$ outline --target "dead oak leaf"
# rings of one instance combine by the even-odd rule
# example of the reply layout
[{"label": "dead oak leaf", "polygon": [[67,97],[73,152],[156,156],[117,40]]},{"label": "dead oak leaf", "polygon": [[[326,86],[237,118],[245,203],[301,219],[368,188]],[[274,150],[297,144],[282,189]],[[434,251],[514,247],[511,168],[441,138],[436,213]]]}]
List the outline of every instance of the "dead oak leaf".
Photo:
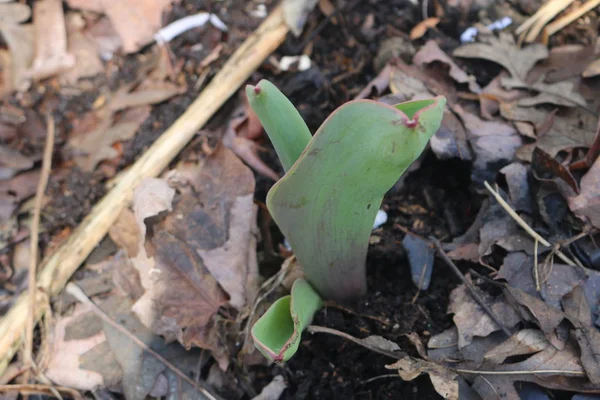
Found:
[{"label": "dead oak leaf", "polygon": [[483,59],[491,61],[504,67],[510,73],[512,77],[525,82],[528,73],[538,61],[548,58],[548,51],[545,45],[539,44],[535,44],[519,49],[514,42],[512,36],[503,34],[498,38],[490,37],[489,43],[477,43],[462,45],[453,52],[454,57]]},{"label": "dead oak leaf", "polygon": [[[538,137],[536,142],[525,145],[519,148],[516,153],[517,158],[522,160],[531,162],[534,148],[538,147],[554,158],[562,150],[584,147],[588,148],[593,144],[597,119],[577,109],[570,109],[569,112],[559,115],[554,115],[553,122],[551,126],[547,129],[546,133]],[[530,122],[539,127],[543,125],[547,121],[549,113],[532,107],[520,107],[513,103],[502,103],[500,106],[501,115],[506,119],[515,122]]]},{"label": "dead oak leaf", "polygon": [[583,96],[576,91],[575,84],[569,81],[564,81],[553,83],[546,83],[541,80],[531,84],[526,84],[519,79],[511,78],[502,78],[501,82],[504,87],[508,89],[529,89],[539,92],[536,96],[519,99],[516,103],[520,106],[530,107],[541,104],[552,104],[570,107],[577,106],[585,107],[587,103]]}]

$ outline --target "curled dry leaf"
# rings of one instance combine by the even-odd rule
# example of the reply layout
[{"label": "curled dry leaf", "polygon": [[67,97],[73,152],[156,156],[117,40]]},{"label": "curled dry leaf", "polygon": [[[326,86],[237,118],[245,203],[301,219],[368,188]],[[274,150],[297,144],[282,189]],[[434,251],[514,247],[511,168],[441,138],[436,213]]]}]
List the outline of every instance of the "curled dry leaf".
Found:
[{"label": "curled dry leaf", "polygon": [[532,354],[543,350],[550,345],[542,331],[535,329],[523,329],[515,334],[499,345],[487,351],[484,358],[489,361],[495,364],[502,364],[506,358],[518,355],[523,355]]},{"label": "curled dry leaf", "polygon": [[457,374],[440,365],[433,362],[421,360],[407,356],[390,365],[386,365],[386,369],[396,370],[400,376],[404,381],[411,381],[424,373],[428,374],[437,393],[446,399],[455,400],[459,400],[459,385],[457,379]]},{"label": "curled dry leaf", "polygon": [[533,150],[532,161],[532,168],[536,175],[540,179],[551,179],[558,178],[563,180],[575,193],[579,194],[579,188],[577,182],[569,170],[555,159],[541,149],[537,147]]},{"label": "curled dry leaf", "polygon": [[439,47],[435,41],[429,40],[415,55],[413,59],[414,64],[421,66],[425,64],[429,64],[435,61],[446,64],[450,68],[449,73],[450,75],[456,82],[468,85],[470,91],[474,93],[480,93],[481,89],[477,83],[475,77],[466,73],[441,49]]}]

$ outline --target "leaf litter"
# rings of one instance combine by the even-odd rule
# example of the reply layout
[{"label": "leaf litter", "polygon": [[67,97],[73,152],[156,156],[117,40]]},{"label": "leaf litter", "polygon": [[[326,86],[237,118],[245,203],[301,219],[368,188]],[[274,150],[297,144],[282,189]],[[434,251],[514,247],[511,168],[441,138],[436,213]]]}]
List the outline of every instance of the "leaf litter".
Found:
[{"label": "leaf litter", "polygon": [[[564,45],[558,33],[548,44],[521,44],[507,32],[494,36],[481,29],[476,42],[459,46],[447,27],[455,23],[453,15],[430,9],[430,19],[400,26],[407,34],[413,26],[413,42],[401,38],[405,46],[384,61],[386,72],[377,80],[377,95],[390,96],[391,103],[442,94],[449,98],[442,127],[432,140],[429,160],[468,165],[470,208],[461,237],[442,235],[435,225],[449,224],[449,215],[434,222],[424,216],[438,212],[430,198],[419,217],[399,215],[393,202],[385,205],[392,221],[378,230],[372,245],[375,253],[390,243],[410,242],[414,235],[389,236],[396,223],[417,234],[428,229],[447,242],[463,271],[474,269],[467,277],[512,334],[507,337],[472,298],[463,285],[454,287],[448,304],[448,326],[433,324],[433,332],[418,332],[429,343],[395,363],[376,361],[380,373],[387,366],[408,381],[427,373],[437,393],[446,398],[518,399],[528,381],[542,396],[552,389],[592,394],[599,392],[598,330],[600,293],[597,266],[599,176],[596,85],[593,47]],[[102,264],[87,264],[75,281],[107,313],[191,377],[203,375],[212,384],[240,399],[236,361],[242,321],[248,316],[260,288],[259,263],[274,256],[256,250],[264,239],[258,234],[255,196],[265,179],[278,180],[280,167],[268,160],[269,144],[263,140],[262,128],[245,103],[235,100],[240,106],[226,118],[219,117],[167,173],[142,185],[130,210],[125,210],[110,232],[110,257]],[[70,0],[66,9],[55,7],[47,21],[24,3],[1,3],[2,33],[8,48],[2,52],[2,92],[43,88],[40,103],[24,91],[17,112],[0,109],[0,265],[8,258],[17,271],[23,269],[27,236],[27,199],[34,193],[40,152],[33,145],[46,135],[38,117],[65,95],[52,90],[62,85],[96,100],[82,109],[65,113],[67,151],[60,149],[56,159],[109,179],[120,167],[124,145],[150,124],[160,129],[161,120],[153,117],[158,104],[176,103],[189,90],[181,79],[197,73],[167,49],[150,45],[166,11],[180,6],[161,1],[149,6],[134,0],[117,3]],[[45,372],[55,383],[91,390],[99,386],[121,392],[127,399],[167,396],[175,390],[195,396],[193,387],[179,384],[171,371],[84,307],[65,296],[54,307],[59,310]],[[305,92],[307,72],[325,81],[335,75],[319,47],[319,27],[304,51],[312,61],[309,71],[276,71],[283,85],[303,93],[298,107],[309,116],[355,95],[362,89],[342,75],[325,89],[317,84]],[[413,268],[413,285],[421,290],[410,306],[429,316],[421,300],[434,290],[442,268],[436,266],[431,249],[425,241],[406,245],[406,263]],[[370,11],[356,24],[336,2],[318,2],[329,27],[345,31],[348,24],[378,45],[377,33],[394,36],[396,28],[380,28],[381,14]],[[480,203],[483,182],[495,184],[517,213],[556,247],[551,249],[535,242],[493,198]],[[268,373],[260,379],[266,398],[288,398],[298,391],[299,378]],[[139,60],[130,77],[98,92],[92,86],[122,66],[120,50]],[[398,335],[356,316],[357,332],[397,349]],[[200,29],[174,44],[185,50],[189,60],[214,49],[202,31],[202,47],[195,41]],[[555,251],[559,247],[588,269],[558,262]],[[52,25],[51,47],[38,39],[45,23]],[[320,354],[320,339],[311,336],[301,347]],[[332,374],[338,381],[321,380],[338,386],[346,376],[337,365]],[[359,64],[341,53],[335,53],[337,65]],[[357,55],[355,38],[338,45]],[[417,179],[432,161],[421,162],[414,168]],[[468,11],[474,2],[454,2],[454,6]],[[315,383],[304,384],[309,392],[323,389]],[[339,314],[331,313],[324,322],[334,324]],[[248,399],[261,391],[245,390]],[[361,72],[357,72],[364,82],[372,79]],[[573,64],[572,57],[586,61]],[[212,44],[223,38],[215,34]]]}]

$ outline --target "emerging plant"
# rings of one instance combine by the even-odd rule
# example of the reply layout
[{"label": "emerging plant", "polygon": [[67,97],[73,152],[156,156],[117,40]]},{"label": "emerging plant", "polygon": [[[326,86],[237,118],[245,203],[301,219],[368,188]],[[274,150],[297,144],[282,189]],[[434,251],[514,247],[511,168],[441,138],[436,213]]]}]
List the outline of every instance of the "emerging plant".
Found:
[{"label": "emerging plant", "polygon": [[352,101],[343,105],[328,117],[313,137],[298,112],[288,99],[270,82],[263,80],[255,87],[247,86],[248,101],[264,126],[286,171],[286,175],[274,185],[267,196],[267,206],[273,218],[290,243],[307,279],[295,282],[291,295],[277,301],[254,326],[252,331],[255,344],[265,356],[275,361],[286,361],[297,349],[301,331],[309,324],[313,314],[322,306],[319,296],[341,302],[366,294],[366,259],[370,235],[375,217],[385,194],[422,152],[431,137],[439,128],[446,100],[442,97],[403,103],[393,106],[367,100]]}]

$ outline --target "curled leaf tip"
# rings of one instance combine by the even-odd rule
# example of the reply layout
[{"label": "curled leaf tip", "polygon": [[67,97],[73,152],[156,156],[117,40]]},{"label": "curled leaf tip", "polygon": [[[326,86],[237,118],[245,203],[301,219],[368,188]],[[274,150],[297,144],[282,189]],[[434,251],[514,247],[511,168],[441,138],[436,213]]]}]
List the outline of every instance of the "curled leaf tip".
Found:
[{"label": "curled leaf tip", "polygon": [[253,90],[256,95],[259,95],[261,93],[261,89],[258,85],[254,87]]}]

